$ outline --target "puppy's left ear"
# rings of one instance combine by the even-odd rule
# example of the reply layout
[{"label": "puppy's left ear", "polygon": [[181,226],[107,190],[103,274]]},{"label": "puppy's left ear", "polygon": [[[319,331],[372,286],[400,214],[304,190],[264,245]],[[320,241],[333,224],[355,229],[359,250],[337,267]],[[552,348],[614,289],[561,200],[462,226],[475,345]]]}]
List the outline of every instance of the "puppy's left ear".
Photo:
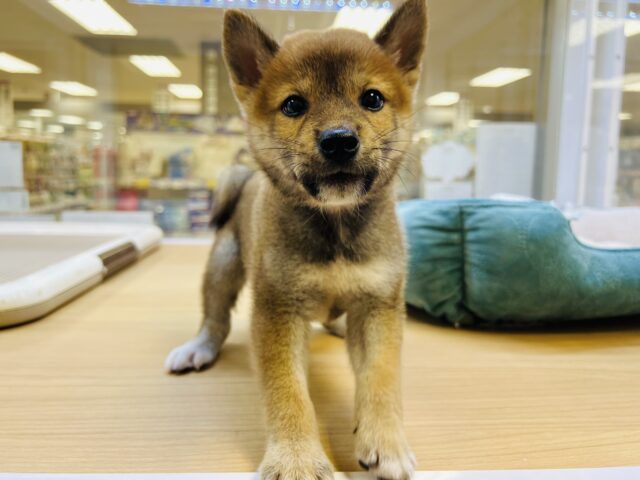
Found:
[{"label": "puppy's left ear", "polygon": [[382,29],[378,32],[374,39],[377,44],[392,58],[397,66],[403,73],[410,86],[415,86],[419,77],[421,61],[425,46],[427,31],[427,9],[425,0],[406,0],[393,14]]}]

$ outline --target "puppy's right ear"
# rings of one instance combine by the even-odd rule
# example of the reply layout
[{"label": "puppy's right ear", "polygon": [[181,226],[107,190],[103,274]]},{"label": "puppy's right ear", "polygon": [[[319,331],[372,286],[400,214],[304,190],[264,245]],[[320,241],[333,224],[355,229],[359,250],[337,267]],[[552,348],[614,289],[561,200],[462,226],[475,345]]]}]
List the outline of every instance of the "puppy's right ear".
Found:
[{"label": "puppy's right ear", "polygon": [[243,101],[243,93],[256,87],[260,80],[264,69],[278,51],[278,44],[273,38],[263,31],[254,19],[238,10],[227,10],[224,17],[223,42],[223,52],[226,64],[230,72],[232,81],[239,99]]}]

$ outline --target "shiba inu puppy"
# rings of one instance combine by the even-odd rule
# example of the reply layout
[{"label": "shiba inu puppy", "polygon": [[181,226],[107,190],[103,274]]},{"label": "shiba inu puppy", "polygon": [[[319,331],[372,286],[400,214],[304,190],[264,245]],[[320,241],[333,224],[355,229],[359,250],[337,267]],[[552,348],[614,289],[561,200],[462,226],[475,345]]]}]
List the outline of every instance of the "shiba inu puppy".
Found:
[{"label": "shiba inu puppy", "polygon": [[395,212],[392,184],[410,139],[413,91],[418,79],[427,28],[425,0],[408,0],[398,8],[373,40],[362,33],[345,29],[299,32],[278,44],[250,17],[234,9],[226,12],[224,23],[224,55],[231,77],[231,84],[248,125],[249,144],[260,169],[255,173],[237,166],[220,183],[212,221],[218,231],[203,280],[204,319],[198,336],[170,353],[165,366],[171,372],[205,368],[215,360],[230,330],[230,311],[243,284],[248,281],[253,290],[252,335],[255,357],[266,410],[268,445],[259,471],[263,480],[325,480],[333,478],[332,467],[319,442],[317,424],[307,387],[306,364],[310,320],[333,319],[347,313],[347,344],[356,379],[355,446],[359,464],[380,479],[409,480],[416,464],[403,432],[400,387],[400,354],[404,318],[405,249]]}]

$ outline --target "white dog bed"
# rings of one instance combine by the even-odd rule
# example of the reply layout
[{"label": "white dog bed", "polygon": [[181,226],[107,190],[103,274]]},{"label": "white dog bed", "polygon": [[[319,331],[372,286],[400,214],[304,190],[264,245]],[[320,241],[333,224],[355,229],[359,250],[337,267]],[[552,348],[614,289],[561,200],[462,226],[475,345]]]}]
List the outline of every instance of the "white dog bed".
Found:
[{"label": "white dog bed", "polygon": [[18,324],[39,318],[66,302],[99,283],[104,279],[132,263],[159,245],[162,235],[161,230],[153,225],[131,225],[109,224],[0,222],[0,327]]}]

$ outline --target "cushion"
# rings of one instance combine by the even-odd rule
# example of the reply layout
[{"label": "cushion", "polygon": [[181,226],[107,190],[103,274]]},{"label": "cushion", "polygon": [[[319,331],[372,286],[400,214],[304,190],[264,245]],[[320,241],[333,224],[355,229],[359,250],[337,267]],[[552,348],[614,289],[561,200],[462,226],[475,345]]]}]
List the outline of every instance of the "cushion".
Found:
[{"label": "cushion", "polygon": [[570,321],[640,314],[640,249],[627,248],[603,249],[582,244],[574,235],[568,221],[558,209],[544,202],[521,202],[470,199],[445,201],[410,200],[399,204],[398,212],[405,229],[409,247],[409,268],[406,292],[406,303],[424,310],[432,316],[458,326],[473,325],[498,327],[505,326],[531,326],[560,321]]}]

